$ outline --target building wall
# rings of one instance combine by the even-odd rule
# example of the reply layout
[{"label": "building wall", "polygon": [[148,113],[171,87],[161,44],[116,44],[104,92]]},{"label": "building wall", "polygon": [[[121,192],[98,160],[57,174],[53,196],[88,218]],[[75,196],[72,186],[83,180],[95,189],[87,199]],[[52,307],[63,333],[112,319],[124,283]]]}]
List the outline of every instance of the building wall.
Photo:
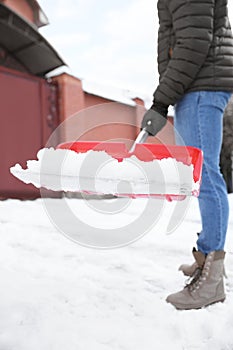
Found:
[{"label": "building wall", "polygon": [[[61,142],[68,142],[77,140],[96,141],[123,141],[130,146],[140,131],[141,121],[146,110],[143,101],[138,98],[134,99],[136,106],[131,106],[113,101],[96,95],[84,92],[82,86],[81,80],[67,74],[63,74],[52,79],[58,84],[60,119],[63,124],[60,131]],[[161,143],[174,144],[174,140],[173,119],[171,117],[165,128],[155,137],[149,137],[147,142],[154,143]]]},{"label": "building wall", "polygon": [[[60,113],[60,119],[63,123],[60,133],[61,137],[61,142],[80,140],[98,141],[111,140],[133,140],[136,136],[139,129],[139,120],[145,111],[144,107],[139,105],[133,106],[129,106],[125,104],[112,101],[83,91],[81,80],[67,74],[63,74],[52,79],[58,85]],[[141,112],[137,109],[141,107]]]},{"label": "building wall", "polygon": [[105,103],[110,103],[115,101],[111,100],[98,96],[84,92],[85,106],[86,108]]},{"label": "building wall", "polygon": [[23,17],[28,21],[35,24],[33,11],[32,9],[26,0],[0,0],[3,3],[14,11],[18,14]]}]

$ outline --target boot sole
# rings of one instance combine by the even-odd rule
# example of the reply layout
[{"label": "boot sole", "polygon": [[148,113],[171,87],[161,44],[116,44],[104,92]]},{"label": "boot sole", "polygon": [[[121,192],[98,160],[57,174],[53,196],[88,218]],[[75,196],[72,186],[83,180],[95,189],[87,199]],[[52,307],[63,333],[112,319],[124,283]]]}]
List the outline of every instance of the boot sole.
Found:
[{"label": "boot sole", "polygon": [[174,307],[179,310],[184,310],[199,309],[204,308],[208,306],[212,305],[216,303],[221,302],[223,303],[225,301],[226,297],[226,296],[221,297],[223,298],[213,299],[208,301],[208,303],[196,305],[191,305],[173,304]]}]

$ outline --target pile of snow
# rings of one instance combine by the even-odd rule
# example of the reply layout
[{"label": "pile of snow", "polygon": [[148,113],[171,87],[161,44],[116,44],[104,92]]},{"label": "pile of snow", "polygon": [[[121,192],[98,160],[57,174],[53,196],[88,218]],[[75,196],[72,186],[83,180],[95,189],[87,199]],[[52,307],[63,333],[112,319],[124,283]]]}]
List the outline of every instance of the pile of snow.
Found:
[{"label": "pile of snow", "polygon": [[193,179],[193,165],[188,166],[171,158],[146,162],[140,160],[134,155],[120,162],[103,151],[97,151],[91,150],[85,153],[77,153],[73,151],[61,149],[46,148],[39,151],[37,155],[38,160],[29,160],[27,163],[27,169],[23,169],[18,163],[10,169],[11,173],[25,183],[31,183],[37,187],[44,187],[51,190],[58,191],[62,190],[67,191],[96,193],[101,194],[142,194],[146,195],[153,194],[159,194],[190,195],[195,191],[199,191],[199,183],[195,183]]}]

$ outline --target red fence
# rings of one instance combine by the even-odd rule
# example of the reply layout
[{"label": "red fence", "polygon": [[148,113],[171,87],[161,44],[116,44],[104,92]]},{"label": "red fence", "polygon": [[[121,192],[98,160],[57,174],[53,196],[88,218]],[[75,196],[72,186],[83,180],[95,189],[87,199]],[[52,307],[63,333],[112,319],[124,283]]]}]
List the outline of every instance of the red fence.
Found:
[{"label": "red fence", "polygon": [[31,185],[25,185],[10,174],[9,168],[17,163],[26,165],[26,160],[36,158],[37,151],[44,146],[50,134],[58,126],[58,115],[56,105],[57,101],[56,94],[56,87],[45,80],[37,77],[1,67],[0,68],[0,98],[1,96],[0,111],[1,124],[0,131],[0,198],[35,198],[39,196],[39,191]]}]

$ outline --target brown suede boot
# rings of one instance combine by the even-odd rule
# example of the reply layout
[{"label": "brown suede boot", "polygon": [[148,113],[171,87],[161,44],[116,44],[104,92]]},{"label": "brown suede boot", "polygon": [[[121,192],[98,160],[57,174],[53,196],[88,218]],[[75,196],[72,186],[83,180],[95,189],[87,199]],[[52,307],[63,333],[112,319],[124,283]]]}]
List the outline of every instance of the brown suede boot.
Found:
[{"label": "brown suede boot", "polygon": [[224,301],[225,299],[224,285],[223,281],[224,263],[225,251],[213,251],[206,256],[198,251],[199,255],[202,254],[202,258],[204,258],[204,262],[203,267],[198,267],[193,275],[192,280],[185,287],[182,291],[172,294],[167,297],[166,301],[170,303],[178,309],[185,310],[194,309],[198,309],[217,302]]},{"label": "brown suede boot", "polygon": [[205,256],[199,251],[197,251],[194,247],[192,253],[193,254],[195,261],[194,263],[189,265],[187,264],[183,264],[179,267],[179,271],[181,271],[185,276],[189,276],[189,277],[193,276],[193,275],[195,271],[198,267],[202,268],[204,264],[205,260]]}]

